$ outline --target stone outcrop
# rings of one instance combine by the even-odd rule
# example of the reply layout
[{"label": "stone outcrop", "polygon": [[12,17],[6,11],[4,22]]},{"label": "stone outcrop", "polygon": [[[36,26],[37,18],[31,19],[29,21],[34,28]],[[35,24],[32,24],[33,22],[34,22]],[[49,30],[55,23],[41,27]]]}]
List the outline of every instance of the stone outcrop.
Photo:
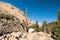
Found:
[{"label": "stone outcrop", "polygon": [[0,2],[0,15],[2,13],[6,14],[10,14],[16,17],[22,22],[22,20],[26,21],[26,19],[22,11],[8,3],[2,2]]},{"label": "stone outcrop", "polygon": [[0,35],[3,34],[1,35],[8,33],[15,32],[19,31],[22,32],[26,31],[26,27],[25,22],[26,24],[26,18],[23,13],[22,11],[8,3],[2,2],[0,2]]},{"label": "stone outcrop", "polygon": [[50,36],[50,35],[46,33],[40,32],[29,33],[25,33],[17,32],[13,32],[13,33],[5,35],[0,37],[0,40],[53,40]]}]

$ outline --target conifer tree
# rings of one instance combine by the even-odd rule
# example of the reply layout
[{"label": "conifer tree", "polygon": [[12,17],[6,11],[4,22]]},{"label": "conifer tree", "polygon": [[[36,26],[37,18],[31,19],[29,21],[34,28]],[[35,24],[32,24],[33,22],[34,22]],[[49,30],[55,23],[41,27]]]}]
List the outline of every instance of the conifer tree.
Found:
[{"label": "conifer tree", "polygon": [[52,28],[54,29],[52,30],[53,32],[52,33],[56,36],[56,40],[60,40],[60,12],[58,12],[58,16],[57,21],[58,25]]},{"label": "conifer tree", "polygon": [[38,33],[40,31],[39,28],[38,21],[36,21],[35,25],[35,29]]},{"label": "conifer tree", "polygon": [[57,21],[60,28],[60,12],[58,12],[58,17]]},{"label": "conifer tree", "polygon": [[47,21],[43,21],[43,27],[42,28],[43,32],[47,33],[45,32],[47,32],[46,28],[47,30]]}]

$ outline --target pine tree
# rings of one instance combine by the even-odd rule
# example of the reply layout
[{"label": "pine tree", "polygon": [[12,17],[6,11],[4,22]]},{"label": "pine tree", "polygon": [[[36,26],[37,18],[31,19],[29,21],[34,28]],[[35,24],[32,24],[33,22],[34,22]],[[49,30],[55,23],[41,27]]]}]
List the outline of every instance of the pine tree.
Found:
[{"label": "pine tree", "polygon": [[60,28],[60,12],[58,12],[58,17],[57,21]]},{"label": "pine tree", "polygon": [[35,29],[38,33],[40,31],[39,28],[38,21],[36,21],[35,25]]},{"label": "pine tree", "polygon": [[60,40],[60,12],[58,12],[58,20],[57,18],[58,24],[56,30],[57,28],[57,35],[56,35],[58,40]]},{"label": "pine tree", "polygon": [[43,27],[42,28],[43,32],[47,33],[47,29],[46,31],[47,27],[47,21],[43,21]]},{"label": "pine tree", "polygon": [[58,22],[57,26],[53,27],[53,31],[52,29],[54,35],[56,36],[56,40],[60,40],[60,12],[58,12],[57,24]]}]

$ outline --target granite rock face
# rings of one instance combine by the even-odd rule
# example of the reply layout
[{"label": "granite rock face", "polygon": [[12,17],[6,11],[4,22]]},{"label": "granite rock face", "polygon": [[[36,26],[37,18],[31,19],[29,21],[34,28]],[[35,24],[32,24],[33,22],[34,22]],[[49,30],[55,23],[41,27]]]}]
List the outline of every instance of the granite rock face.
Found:
[{"label": "granite rock face", "polygon": [[25,33],[17,32],[13,32],[13,33],[5,35],[0,37],[0,40],[53,40],[50,36],[50,35],[42,32],[38,32],[30,33]]},{"label": "granite rock face", "polygon": [[0,2],[0,35],[3,34],[1,35],[13,32],[18,32],[16,31],[24,32],[26,29],[26,25],[24,25],[23,21],[26,22],[26,18],[23,13],[22,11],[8,3],[2,2]]},{"label": "granite rock face", "polygon": [[0,15],[2,13],[6,14],[10,14],[16,17],[22,22],[23,19],[25,22],[26,19],[23,12],[17,8],[12,5],[8,3],[2,2],[0,2]]}]

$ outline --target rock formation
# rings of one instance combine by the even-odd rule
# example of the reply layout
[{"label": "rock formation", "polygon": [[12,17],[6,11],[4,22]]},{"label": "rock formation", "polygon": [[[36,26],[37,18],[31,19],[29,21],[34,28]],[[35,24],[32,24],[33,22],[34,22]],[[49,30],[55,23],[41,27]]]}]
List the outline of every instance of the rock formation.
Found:
[{"label": "rock formation", "polygon": [[23,33],[23,34],[20,32],[13,32],[13,33],[5,35],[0,37],[0,40],[53,40],[50,36],[50,35],[42,32],[38,32],[30,33],[26,34],[28,33]]},{"label": "rock formation", "polygon": [[[27,21],[30,21],[26,18],[26,16],[24,16],[23,12],[17,8],[15,7],[10,4],[4,2],[0,2],[0,40],[53,40],[50,35],[46,33],[43,33],[43,32],[32,32],[32,31],[34,31],[34,30],[32,30],[32,29],[30,30],[31,32],[27,33],[27,26],[26,23],[27,23]],[[28,20],[26,21],[26,20]],[[32,30],[32,31],[31,31]]]},{"label": "rock formation", "polygon": [[2,2],[0,2],[0,34],[10,33],[14,31],[14,32],[19,31],[23,32],[26,31],[26,25],[23,23],[26,23],[26,18],[23,13],[22,11],[8,3]]},{"label": "rock formation", "polygon": [[10,4],[4,2],[0,2],[0,15],[2,13],[6,14],[10,14],[16,17],[22,22],[22,20],[26,21],[26,17],[24,15],[22,11],[15,7]]}]

